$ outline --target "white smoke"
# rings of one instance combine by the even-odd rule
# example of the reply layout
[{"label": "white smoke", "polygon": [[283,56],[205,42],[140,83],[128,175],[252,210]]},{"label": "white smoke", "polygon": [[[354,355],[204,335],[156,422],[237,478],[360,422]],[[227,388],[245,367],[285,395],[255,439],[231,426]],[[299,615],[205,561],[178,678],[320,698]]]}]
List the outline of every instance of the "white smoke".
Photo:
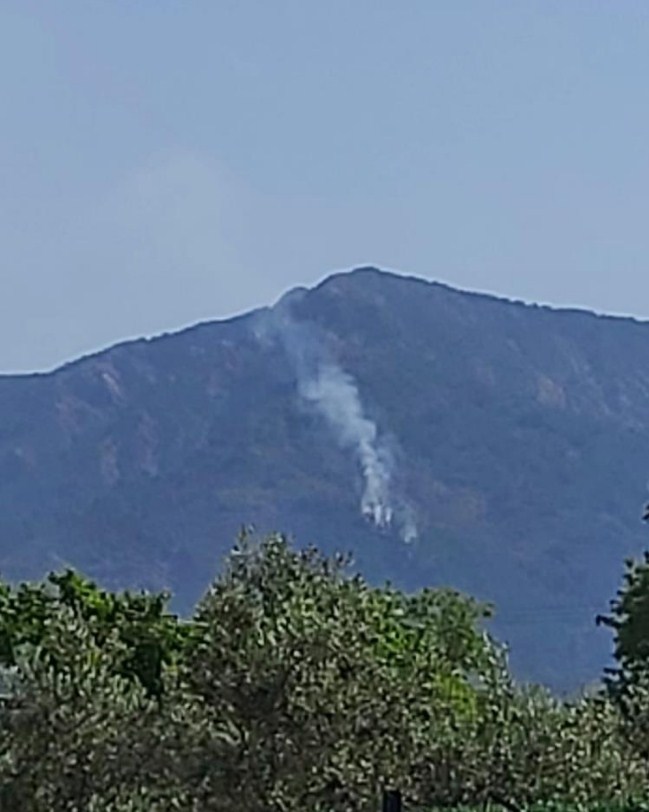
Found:
[{"label": "white smoke", "polygon": [[399,506],[398,520],[401,538],[405,542],[409,544],[417,541],[419,534],[415,512],[411,506],[402,500]]},{"label": "white smoke", "polygon": [[255,330],[258,339],[266,340],[279,337],[296,371],[298,391],[301,398],[319,412],[326,421],[340,446],[351,451],[356,457],[363,479],[363,488],[360,507],[363,516],[381,529],[396,524],[403,540],[409,543],[415,542],[418,536],[414,510],[401,499],[394,499],[392,482],[395,463],[388,447],[380,438],[376,423],[365,414],[358,386],[353,377],[333,361],[315,327],[294,320],[287,311],[288,302],[281,303],[257,323]]},{"label": "white smoke", "polygon": [[361,513],[380,527],[389,526],[394,513],[390,498],[391,461],[388,455],[378,442],[376,424],[364,415],[357,386],[352,377],[330,361],[319,367],[314,377],[297,382],[300,395],[318,409],[333,430],[341,446],[353,449],[359,461],[364,480],[364,489],[361,501]]}]

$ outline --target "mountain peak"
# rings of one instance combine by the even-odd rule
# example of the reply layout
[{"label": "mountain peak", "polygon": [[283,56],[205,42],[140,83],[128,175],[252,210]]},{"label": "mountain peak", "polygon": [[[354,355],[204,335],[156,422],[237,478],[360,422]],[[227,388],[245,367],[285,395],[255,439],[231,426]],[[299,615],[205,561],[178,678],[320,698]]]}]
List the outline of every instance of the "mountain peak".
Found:
[{"label": "mountain peak", "polygon": [[[168,336],[126,343],[47,375],[0,379],[0,570],[12,577],[32,577],[63,563],[75,564],[109,586],[172,587],[185,609],[196,599],[242,524],[292,533],[303,543],[317,542],[325,551],[351,550],[366,576],[411,588],[445,583],[497,604],[496,632],[510,643],[517,673],[566,688],[595,677],[608,654],[608,642],[592,621],[615,593],[624,558],[641,551],[646,541],[639,517],[645,489],[649,451],[649,376],[646,370],[649,324],[515,303],[369,267],[332,275],[313,288],[296,288],[281,299],[316,345],[327,375],[306,380],[281,342],[261,340],[253,329],[271,308],[225,321],[207,322]],[[368,461],[382,466],[396,503],[414,511],[420,541],[405,547],[389,523],[369,523],[360,509]],[[341,393],[355,432],[341,430]],[[381,453],[370,459],[365,452],[373,442]]]}]

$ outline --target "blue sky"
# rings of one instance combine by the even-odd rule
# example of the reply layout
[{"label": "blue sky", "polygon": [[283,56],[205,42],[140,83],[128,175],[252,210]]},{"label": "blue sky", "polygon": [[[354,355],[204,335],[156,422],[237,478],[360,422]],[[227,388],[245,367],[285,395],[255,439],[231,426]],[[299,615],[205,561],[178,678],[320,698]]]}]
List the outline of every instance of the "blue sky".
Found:
[{"label": "blue sky", "polygon": [[174,329],[195,321],[226,316],[273,300],[290,286],[314,283],[333,270],[370,264],[516,298],[649,317],[649,229],[647,225],[649,171],[649,4],[644,0],[498,0],[327,0],[199,0],[4,0],[0,6],[0,301],[0,372],[41,370],[128,337]]}]

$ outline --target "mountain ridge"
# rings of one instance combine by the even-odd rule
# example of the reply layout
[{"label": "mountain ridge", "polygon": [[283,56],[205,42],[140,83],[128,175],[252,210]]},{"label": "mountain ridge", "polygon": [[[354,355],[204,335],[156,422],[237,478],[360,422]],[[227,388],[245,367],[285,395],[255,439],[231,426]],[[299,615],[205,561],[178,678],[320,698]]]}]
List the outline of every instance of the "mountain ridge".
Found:
[{"label": "mountain ridge", "polygon": [[[280,529],[329,550],[352,550],[362,571],[375,582],[387,579],[407,589],[444,583],[496,603],[495,631],[511,644],[516,672],[566,690],[597,677],[611,644],[593,622],[617,589],[624,559],[645,547],[640,519],[649,450],[649,375],[645,372],[649,325],[636,319],[522,303],[368,268],[330,276],[312,288],[289,291],[273,305],[220,321],[209,321],[154,338],[124,342],[43,374],[0,377],[0,569],[10,577],[35,577],[49,567],[71,562],[110,586],[172,587],[184,612],[199,597],[242,524],[255,523],[261,532]],[[341,442],[340,427],[317,399],[307,385],[281,337],[286,309],[316,348],[305,364],[313,377],[323,365],[338,369],[347,395],[357,392],[359,416],[375,427],[374,442],[390,456],[389,497],[412,508],[417,520],[420,541],[406,547],[390,528],[376,528],[362,516],[360,506],[366,482],[354,444]]]},{"label": "mountain ridge", "polygon": [[50,369],[21,372],[0,373],[0,382],[4,379],[16,379],[39,378],[51,375],[69,367],[124,347],[140,344],[142,342],[149,343],[182,335],[192,330],[215,324],[227,324],[247,319],[259,313],[271,310],[285,298],[301,291],[317,291],[337,278],[372,273],[379,274],[384,277],[391,277],[407,282],[413,282],[439,288],[450,292],[509,305],[521,306],[533,310],[540,310],[558,314],[570,314],[588,316],[600,319],[644,325],[649,324],[649,318],[645,318],[598,311],[585,307],[556,305],[514,298],[504,295],[463,288],[444,282],[415,275],[403,274],[397,271],[385,270],[377,266],[367,265],[331,273],[312,286],[299,285],[288,289],[277,298],[274,304],[257,307],[231,316],[205,319],[180,327],[161,331],[151,335],[116,340],[108,346],[98,349],[85,352]]}]

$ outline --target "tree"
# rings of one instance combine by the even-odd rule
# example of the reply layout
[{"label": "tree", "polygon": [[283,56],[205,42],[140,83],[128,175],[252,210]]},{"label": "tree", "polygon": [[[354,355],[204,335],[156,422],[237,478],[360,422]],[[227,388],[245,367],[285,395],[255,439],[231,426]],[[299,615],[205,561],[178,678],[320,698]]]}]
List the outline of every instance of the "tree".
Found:
[{"label": "tree", "polygon": [[216,717],[228,715],[238,731],[240,773],[231,780],[245,788],[245,809],[363,809],[377,804],[381,787],[395,783],[416,797],[413,768],[433,740],[439,741],[452,716],[469,719],[475,710],[477,689],[470,680],[494,658],[494,645],[477,625],[488,612],[480,604],[454,592],[427,590],[410,597],[388,587],[372,588],[359,577],[347,577],[345,557],[325,558],[315,550],[294,551],[283,536],[272,536],[258,544],[244,538],[231,556],[228,567],[199,605],[195,620],[204,633],[190,653],[187,680]]},{"label": "tree", "polygon": [[642,561],[627,559],[622,588],[618,589],[617,597],[611,601],[611,615],[597,617],[597,623],[612,629],[614,633],[614,656],[617,662],[617,667],[607,670],[606,682],[612,694],[621,699],[626,689],[649,673],[649,551],[645,553]]},{"label": "tree", "polygon": [[[514,812],[538,804],[619,804],[647,796],[647,761],[629,736],[616,705],[603,695],[564,704],[539,688],[520,688],[509,674],[505,653],[482,628],[490,608],[453,590],[432,588],[411,595],[349,575],[346,557],[324,557],[316,549],[296,550],[280,535],[257,541],[244,535],[190,620],[182,623],[166,613],[162,597],[106,593],[73,572],[49,577],[44,584],[0,589],[0,643],[4,670],[0,675],[0,808],[55,812],[164,812],[296,812],[302,810],[337,812],[378,808],[380,791],[387,786],[399,786],[411,808],[479,806],[494,802]],[[635,686],[636,707],[649,709],[649,690]]]},{"label": "tree", "polygon": [[[119,658],[115,655],[114,666],[115,672],[129,679],[137,679],[151,695],[160,696],[163,665],[171,665],[181,654],[191,632],[191,625],[182,623],[167,608],[170,596],[164,593],[155,594],[123,592],[113,593],[100,589],[93,582],[69,569],[61,573],[51,573],[43,583],[32,584],[24,583],[15,588],[0,581],[0,665],[7,667],[15,666],[20,648],[25,645],[43,646],[47,639],[47,627],[52,615],[65,608],[82,623],[100,647],[114,633],[124,645]],[[54,646],[44,651],[53,665],[60,660],[61,652]]]}]

